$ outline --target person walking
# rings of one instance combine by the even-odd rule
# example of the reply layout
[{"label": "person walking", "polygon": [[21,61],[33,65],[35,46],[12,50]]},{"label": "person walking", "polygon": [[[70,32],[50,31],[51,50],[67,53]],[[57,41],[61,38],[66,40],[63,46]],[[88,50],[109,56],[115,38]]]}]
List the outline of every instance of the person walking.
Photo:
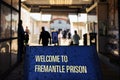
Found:
[{"label": "person walking", "polygon": [[62,35],[62,31],[59,31],[58,38],[58,44],[59,46],[62,45],[62,40],[63,36]]},{"label": "person walking", "polygon": [[26,26],[25,33],[25,45],[28,45],[29,40],[29,36],[30,32],[28,28],[28,26]]},{"label": "person walking", "polygon": [[78,35],[76,30],[74,31],[73,40],[73,44],[75,45],[79,45],[80,36]]},{"label": "person walking", "polygon": [[24,39],[25,35],[24,32],[25,34],[22,24],[22,20],[20,20],[18,26],[18,55],[17,53],[18,57],[17,55],[18,59],[17,57],[18,60],[16,61],[21,62],[22,60],[22,54],[26,53],[24,51]]},{"label": "person walking", "polygon": [[46,29],[43,27],[42,26],[42,31],[39,36],[39,45],[41,41],[42,38],[42,45],[44,46],[48,46],[49,41],[51,45],[51,37],[49,32],[44,30]]}]

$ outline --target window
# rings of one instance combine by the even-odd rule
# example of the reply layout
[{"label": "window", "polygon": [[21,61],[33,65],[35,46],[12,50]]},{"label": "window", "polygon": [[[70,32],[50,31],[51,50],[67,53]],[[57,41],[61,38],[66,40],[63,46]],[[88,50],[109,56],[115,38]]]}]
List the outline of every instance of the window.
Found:
[{"label": "window", "polygon": [[11,5],[11,1],[13,0],[2,0],[5,2],[9,4],[10,5]]},{"label": "window", "polygon": [[18,51],[17,39],[15,39],[11,41],[11,64],[14,65],[17,61],[17,49]]},{"label": "window", "polygon": [[18,10],[19,8],[19,0],[12,0],[12,6]]},{"label": "window", "polygon": [[18,25],[18,15],[19,13],[13,10],[12,11],[12,30],[11,31],[12,37],[17,37],[17,33]]},{"label": "window", "polygon": [[1,29],[0,35],[0,39],[10,38],[11,34],[10,35],[11,25],[11,12],[10,8],[7,7],[3,5],[1,5],[1,25],[0,29]]}]

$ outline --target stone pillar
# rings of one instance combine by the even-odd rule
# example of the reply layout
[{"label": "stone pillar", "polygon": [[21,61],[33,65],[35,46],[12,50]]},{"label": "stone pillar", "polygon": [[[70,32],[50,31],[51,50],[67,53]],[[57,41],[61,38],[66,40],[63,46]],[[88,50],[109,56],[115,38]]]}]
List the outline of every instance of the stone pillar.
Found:
[{"label": "stone pillar", "polygon": [[107,29],[106,31],[108,23],[108,4],[105,2],[99,2],[96,8],[97,12],[98,20],[98,35],[97,33],[98,37],[98,52],[103,53],[107,52],[105,50],[105,45],[107,41],[107,36],[106,38],[107,31],[106,33]]},{"label": "stone pillar", "polygon": [[[117,28],[120,28],[120,0],[118,0],[118,25],[119,27]],[[118,29],[119,31],[119,42],[120,40],[120,29]],[[119,49],[120,51],[120,46],[119,45]],[[120,56],[120,52],[119,53],[119,58]],[[119,59],[120,61],[120,58]]]}]

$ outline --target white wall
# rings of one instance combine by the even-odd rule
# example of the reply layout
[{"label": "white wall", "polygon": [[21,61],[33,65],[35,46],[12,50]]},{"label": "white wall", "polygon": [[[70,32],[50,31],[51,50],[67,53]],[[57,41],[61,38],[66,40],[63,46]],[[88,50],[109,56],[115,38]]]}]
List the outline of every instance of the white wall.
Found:
[{"label": "white wall", "polygon": [[29,28],[30,24],[30,13],[28,11],[21,7],[21,18],[23,22],[23,26],[25,30],[26,26],[28,26],[29,29],[30,27]]}]

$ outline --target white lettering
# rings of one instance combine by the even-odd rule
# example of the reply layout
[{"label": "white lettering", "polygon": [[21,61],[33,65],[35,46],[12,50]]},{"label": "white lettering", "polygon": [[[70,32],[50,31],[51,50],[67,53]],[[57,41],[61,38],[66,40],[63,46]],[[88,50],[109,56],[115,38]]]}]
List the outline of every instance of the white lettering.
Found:
[{"label": "white lettering", "polygon": [[58,65],[35,65],[35,72],[48,72],[61,73],[65,73],[65,66],[63,64],[62,66]]},{"label": "white lettering", "polygon": [[60,62],[60,56],[58,55],[36,55],[35,58],[36,62]]},{"label": "white lettering", "polygon": [[69,73],[87,73],[87,67],[85,66],[68,66],[67,64],[66,68],[66,72]]}]

